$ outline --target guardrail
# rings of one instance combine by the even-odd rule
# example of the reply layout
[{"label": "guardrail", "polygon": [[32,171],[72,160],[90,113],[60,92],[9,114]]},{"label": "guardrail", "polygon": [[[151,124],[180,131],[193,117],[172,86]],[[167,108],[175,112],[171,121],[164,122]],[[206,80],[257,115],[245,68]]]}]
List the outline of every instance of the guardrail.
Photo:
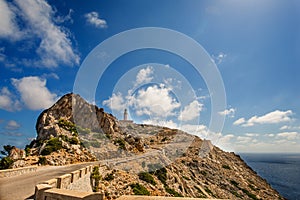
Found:
[{"label": "guardrail", "polygon": [[37,170],[37,166],[30,166],[28,167],[18,168],[14,169],[10,169],[0,170],[0,178],[9,177],[17,176],[20,175],[32,172],[35,172]]},{"label": "guardrail", "polygon": [[51,179],[47,181],[45,181],[35,186],[35,200],[46,200],[44,199],[58,200],[62,199],[67,200],[103,200],[104,196],[104,194],[96,192],[86,192],[73,190],[69,190],[68,187],[73,183],[80,180],[80,179],[85,177],[88,173],[92,171],[93,167],[92,165],[86,167],[58,177],[58,178]]}]

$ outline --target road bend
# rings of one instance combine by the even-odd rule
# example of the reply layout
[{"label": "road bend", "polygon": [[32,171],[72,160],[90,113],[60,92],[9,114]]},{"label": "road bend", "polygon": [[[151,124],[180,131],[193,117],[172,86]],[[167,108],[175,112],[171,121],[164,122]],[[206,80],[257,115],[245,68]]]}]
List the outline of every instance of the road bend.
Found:
[{"label": "road bend", "polygon": [[82,168],[86,166],[91,165],[91,163],[82,163],[80,164],[76,164],[64,166],[52,166],[38,167],[36,172],[32,172],[17,176],[2,178],[0,178],[0,200],[16,200],[33,199],[35,187],[38,183],[63,175]]}]

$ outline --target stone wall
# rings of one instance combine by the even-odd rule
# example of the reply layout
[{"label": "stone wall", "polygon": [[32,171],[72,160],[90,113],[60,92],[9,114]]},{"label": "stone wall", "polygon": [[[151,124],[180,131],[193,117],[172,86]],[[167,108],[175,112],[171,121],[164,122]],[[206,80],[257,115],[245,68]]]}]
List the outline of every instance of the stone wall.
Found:
[{"label": "stone wall", "polygon": [[37,170],[37,166],[31,166],[29,167],[25,167],[21,168],[11,169],[0,170],[0,178],[9,177],[16,176],[24,174],[31,172],[35,172]]},{"label": "stone wall", "polygon": [[35,192],[35,199],[38,200],[46,200],[44,199],[57,200],[63,199],[66,200],[80,200],[78,199],[87,200],[103,200],[104,195],[100,193],[96,193],[92,192],[92,189],[90,183],[90,174],[93,168],[92,165],[61,176],[57,178],[48,180],[36,185]]}]

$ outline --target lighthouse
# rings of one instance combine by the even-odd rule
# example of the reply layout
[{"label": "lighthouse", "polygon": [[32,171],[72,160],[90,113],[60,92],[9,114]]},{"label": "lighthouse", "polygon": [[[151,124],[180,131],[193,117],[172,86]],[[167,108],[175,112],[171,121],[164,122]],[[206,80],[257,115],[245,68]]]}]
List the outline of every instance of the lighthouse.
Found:
[{"label": "lighthouse", "polygon": [[119,121],[127,124],[133,123],[133,120],[129,120],[128,117],[128,113],[127,109],[124,109],[123,120],[121,120]]},{"label": "lighthouse", "polygon": [[122,120],[127,121],[128,119],[128,113],[126,108],[124,111],[124,119]]}]

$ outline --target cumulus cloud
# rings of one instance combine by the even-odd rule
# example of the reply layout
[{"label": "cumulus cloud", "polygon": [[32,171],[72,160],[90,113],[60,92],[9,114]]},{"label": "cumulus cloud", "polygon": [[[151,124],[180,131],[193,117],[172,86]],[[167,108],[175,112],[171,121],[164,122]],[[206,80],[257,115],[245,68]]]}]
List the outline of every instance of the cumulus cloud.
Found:
[{"label": "cumulus cloud", "polygon": [[178,118],[179,120],[186,121],[190,121],[194,119],[195,119],[200,116],[200,112],[202,111],[203,105],[196,100],[195,100],[191,102],[191,103],[184,107],[183,111],[180,114]]},{"label": "cumulus cloud", "polygon": [[[0,7],[1,10],[0,15],[1,19],[0,30],[0,36],[9,40],[13,38],[32,44],[30,48],[35,48],[37,45],[36,52],[39,57],[40,58],[31,60],[19,58],[18,63],[25,65],[33,65],[39,67],[56,67],[60,64],[73,65],[78,65],[80,60],[79,56],[73,49],[72,43],[70,39],[71,35],[65,27],[57,25],[55,22],[55,15],[56,13],[52,7],[44,0],[16,0],[12,2],[10,6],[2,0],[0,0]],[[16,18],[18,18],[23,25],[19,27]]]},{"label": "cumulus cloud", "polygon": [[153,77],[154,70],[153,67],[149,66],[146,66],[148,67],[142,69],[137,73],[136,80],[134,85],[135,87],[139,85],[144,83],[148,83],[152,81],[151,80],[155,77]]},{"label": "cumulus cloud", "polygon": [[275,111],[268,113],[262,116],[256,116],[256,115],[252,117],[248,120],[246,120],[243,118],[241,118],[234,122],[234,125],[241,125],[245,127],[253,126],[257,124],[274,124],[284,122],[288,122],[292,121],[291,115],[294,113],[290,110],[285,111],[275,110]]},{"label": "cumulus cloud", "polygon": [[172,97],[170,90],[170,89],[161,84],[160,86],[156,85],[150,86],[144,89],[140,89],[137,93],[137,94],[130,98],[129,103],[129,105],[133,106],[137,115],[141,116],[143,115],[147,115],[155,117],[166,117],[174,115],[174,110],[180,107],[180,103],[176,101],[176,99]]},{"label": "cumulus cloud", "polygon": [[282,133],[278,133],[277,136],[279,138],[284,138],[288,140],[294,140],[298,138],[299,137],[299,133],[295,132],[280,132]]},{"label": "cumulus cloud", "polygon": [[246,133],[245,135],[249,137],[256,137],[260,135],[256,133],[255,133]]},{"label": "cumulus cloud", "polygon": [[245,121],[245,118],[240,118],[234,122],[233,125],[239,125],[245,123],[246,119]]},{"label": "cumulus cloud", "polygon": [[5,127],[6,130],[16,130],[20,128],[22,126],[14,120],[9,120],[11,121],[8,121]]},{"label": "cumulus cloud", "polygon": [[26,107],[32,110],[36,110],[48,108],[50,106],[54,103],[57,97],[56,93],[51,93],[46,86],[46,80],[44,80],[38,77],[34,76],[28,76],[30,77],[26,77],[19,79],[12,79],[12,83],[18,91],[20,93],[22,102],[26,105]]},{"label": "cumulus cloud", "polygon": [[232,118],[233,118],[236,111],[236,109],[232,108],[228,109],[225,109],[225,110],[218,113],[223,116],[228,116]]},{"label": "cumulus cloud", "polygon": [[14,95],[9,91],[7,87],[3,87],[0,91],[0,109],[2,109],[8,111],[16,111],[21,109],[21,105],[19,101],[15,99]]},{"label": "cumulus cloud", "polygon": [[285,125],[281,127],[280,130],[300,130],[300,126],[289,126]]},{"label": "cumulus cloud", "polygon": [[91,12],[89,13],[88,13],[84,15],[86,19],[89,24],[93,25],[98,28],[105,28],[107,27],[107,23],[104,19],[100,19],[99,16],[100,15],[96,12]]},{"label": "cumulus cloud", "polygon": [[116,93],[118,94],[112,94],[112,95],[108,100],[104,100],[102,104],[109,107],[112,110],[122,111],[123,110],[126,108],[126,105],[123,97],[121,93]]}]

